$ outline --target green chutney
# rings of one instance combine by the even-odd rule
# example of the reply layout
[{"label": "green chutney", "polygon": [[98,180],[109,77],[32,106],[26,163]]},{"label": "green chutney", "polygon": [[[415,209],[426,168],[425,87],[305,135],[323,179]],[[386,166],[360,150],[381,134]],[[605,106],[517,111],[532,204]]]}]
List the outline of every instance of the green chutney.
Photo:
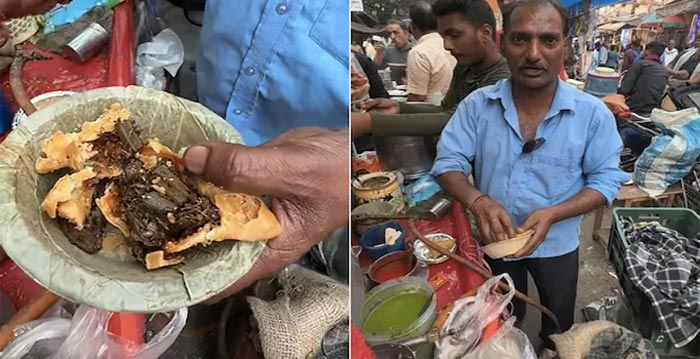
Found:
[{"label": "green chutney", "polygon": [[366,317],[363,324],[363,332],[367,334],[374,335],[390,334],[393,331],[406,328],[417,320],[426,308],[430,297],[423,293],[409,292],[408,293],[400,294],[385,301],[375,307]]}]

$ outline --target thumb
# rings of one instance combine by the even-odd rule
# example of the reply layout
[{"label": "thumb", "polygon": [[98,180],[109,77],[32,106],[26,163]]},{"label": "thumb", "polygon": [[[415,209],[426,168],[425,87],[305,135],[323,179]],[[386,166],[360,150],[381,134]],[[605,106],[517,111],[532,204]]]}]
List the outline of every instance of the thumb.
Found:
[{"label": "thumb", "polygon": [[518,229],[517,231],[521,234],[531,229],[536,225],[537,221],[533,216],[529,216],[525,221]]},{"label": "thumb", "polygon": [[253,195],[269,195],[275,197],[286,197],[285,186],[283,182],[284,165],[275,147],[250,147],[222,142],[203,142],[188,149],[184,156],[185,168],[194,174],[200,176],[204,179],[230,191],[246,193]]}]

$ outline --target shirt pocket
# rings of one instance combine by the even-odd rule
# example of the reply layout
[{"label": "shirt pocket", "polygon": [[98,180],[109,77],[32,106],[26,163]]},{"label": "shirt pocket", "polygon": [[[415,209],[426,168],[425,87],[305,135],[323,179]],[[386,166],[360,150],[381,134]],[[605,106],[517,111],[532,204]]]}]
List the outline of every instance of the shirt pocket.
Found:
[{"label": "shirt pocket", "polygon": [[349,66],[349,57],[350,51],[348,41],[339,41],[339,39],[349,39],[349,33],[349,1],[325,0],[311,28],[309,35],[318,45],[345,66]]},{"label": "shirt pocket", "polygon": [[576,173],[576,169],[579,165],[576,161],[571,159],[553,156],[548,154],[534,153],[529,171],[529,178],[532,182],[529,187],[531,191],[540,196],[549,199],[558,199],[569,191],[574,184],[577,178]]}]

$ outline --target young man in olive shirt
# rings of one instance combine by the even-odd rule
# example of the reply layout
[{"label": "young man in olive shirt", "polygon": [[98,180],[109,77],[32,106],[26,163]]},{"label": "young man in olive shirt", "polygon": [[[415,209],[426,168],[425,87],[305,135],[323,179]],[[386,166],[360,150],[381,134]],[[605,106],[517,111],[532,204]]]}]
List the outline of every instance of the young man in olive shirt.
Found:
[{"label": "young man in olive shirt", "polygon": [[509,78],[510,74],[506,61],[501,55],[495,40],[495,17],[488,4],[482,0],[438,0],[432,5],[433,11],[438,18],[438,30],[444,40],[444,46],[458,61],[450,87],[440,106],[408,104],[401,104],[387,99],[371,100],[364,104],[364,109],[373,113],[353,113],[351,120],[353,138],[369,133],[381,136],[407,136],[438,135],[452,115],[457,105],[468,95],[476,89],[494,84],[499,80]]}]

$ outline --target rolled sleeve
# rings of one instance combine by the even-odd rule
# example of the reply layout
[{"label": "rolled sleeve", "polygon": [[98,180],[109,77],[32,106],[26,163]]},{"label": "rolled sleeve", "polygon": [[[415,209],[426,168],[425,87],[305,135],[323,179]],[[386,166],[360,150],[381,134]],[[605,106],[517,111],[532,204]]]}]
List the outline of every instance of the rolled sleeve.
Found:
[{"label": "rolled sleeve", "polygon": [[602,194],[606,199],[608,207],[612,205],[622,185],[632,177],[620,168],[620,154],[623,147],[622,141],[617,130],[615,120],[612,114],[602,105],[594,111],[594,121],[592,121],[583,161],[583,173],[585,177],[585,186]]},{"label": "rolled sleeve", "polygon": [[418,95],[424,96],[428,95],[431,76],[431,68],[430,63],[424,55],[414,49],[409,52],[407,60],[407,80],[408,78],[407,89],[408,93]]},{"label": "rolled sleeve", "polygon": [[476,147],[476,118],[473,108],[475,106],[469,106],[469,97],[460,104],[442,132],[437,148],[437,156],[431,171],[431,174],[436,177],[447,172],[461,172],[467,175],[472,174],[472,168],[471,163],[475,157]]}]

